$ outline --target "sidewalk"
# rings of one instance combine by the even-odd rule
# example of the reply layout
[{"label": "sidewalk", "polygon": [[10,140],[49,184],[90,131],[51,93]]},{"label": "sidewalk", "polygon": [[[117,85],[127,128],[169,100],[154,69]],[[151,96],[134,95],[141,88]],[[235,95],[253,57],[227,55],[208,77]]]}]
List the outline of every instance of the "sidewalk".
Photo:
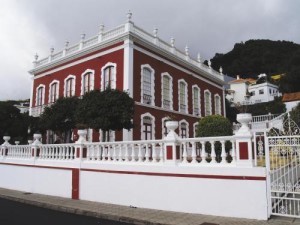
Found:
[{"label": "sidewalk", "polygon": [[16,201],[37,206],[65,212],[111,220],[125,222],[131,224],[146,225],[226,225],[283,225],[293,225],[300,224],[300,219],[298,219],[279,217],[273,218],[268,221],[263,221],[244,219],[231,218],[203,215],[197,214],[179,213],[164,211],[129,207],[110,204],[99,203],[81,200],[75,200],[64,198],[44,195],[21,192],[0,188],[0,198]]}]

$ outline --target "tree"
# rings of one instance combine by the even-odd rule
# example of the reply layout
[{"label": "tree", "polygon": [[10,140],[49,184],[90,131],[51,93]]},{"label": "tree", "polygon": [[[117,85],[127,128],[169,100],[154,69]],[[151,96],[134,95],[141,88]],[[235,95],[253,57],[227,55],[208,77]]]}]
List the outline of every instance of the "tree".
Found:
[{"label": "tree", "polygon": [[220,115],[210,115],[212,116],[207,116],[200,119],[197,129],[196,133],[198,137],[206,137],[221,136],[225,136],[232,135],[233,134],[231,122],[226,118]]},{"label": "tree", "polygon": [[236,119],[237,115],[239,112],[237,108],[236,107],[232,107],[229,101],[227,101],[229,100],[225,98],[226,115],[226,119],[227,118],[229,119],[231,123],[236,122],[237,122]]},{"label": "tree", "polygon": [[26,143],[27,141],[27,132],[29,124],[29,121],[30,117],[26,114],[21,114],[19,109],[12,105],[16,102],[10,102],[6,101],[8,102],[0,102],[0,138],[2,139],[3,136],[7,135],[11,136],[11,140],[12,142],[16,141],[20,141],[22,143]]},{"label": "tree", "polygon": [[92,91],[85,94],[79,104],[77,109],[76,116],[77,123],[82,125],[82,124],[90,128],[103,130],[104,132],[102,139],[104,141],[106,140],[106,136],[110,130],[118,130],[127,129],[129,130],[134,127],[132,121],[134,113],[134,100],[125,92],[113,89],[108,88],[101,92],[97,90]]},{"label": "tree", "polygon": [[263,115],[271,113],[272,114],[281,114],[285,112],[286,111],[286,107],[284,103],[282,101],[282,97],[275,97],[274,101],[261,103],[250,105],[249,104],[247,108],[248,108],[247,112],[252,114],[254,116],[259,115]]},{"label": "tree", "polygon": [[40,117],[40,124],[42,129],[47,130],[51,130],[53,131],[60,137],[61,141],[65,142],[69,142],[71,137],[71,131],[76,127],[75,114],[79,99],[75,97],[70,97],[66,98],[60,98],[54,103],[49,107],[46,107],[44,111]]},{"label": "tree", "polygon": [[290,117],[298,126],[299,128],[300,126],[300,103],[298,103],[298,105],[292,109],[292,111],[290,113]]},{"label": "tree", "polygon": [[[197,127],[196,136],[199,137],[205,137],[224,136],[228,136],[233,134],[232,125],[230,121],[226,118],[220,115],[210,115],[212,116],[207,116],[203,118],[201,118]],[[220,161],[221,159],[220,154],[221,156],[221,143],[216,141],[215,146],[215,151],[217,156],[215,160]],[[208,142],[206,142],[205,148],[207,152],[211,153],[211,144]],[[231,143],[226,141],[225,145],[225,149],[227,153],[231,148]]]}]

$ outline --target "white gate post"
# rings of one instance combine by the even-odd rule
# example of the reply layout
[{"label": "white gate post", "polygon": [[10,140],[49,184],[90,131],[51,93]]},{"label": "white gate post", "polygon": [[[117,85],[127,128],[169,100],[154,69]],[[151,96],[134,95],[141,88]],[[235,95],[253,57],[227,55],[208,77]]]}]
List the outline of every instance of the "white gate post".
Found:
[{"label": "white gate post", "polygon": [[165,148],[164,150],[165,156],[164,156],[166,164],[167,163],[171,163],[176,164],[179,159],[180,161],[180,147],[178,143],[178,140],[179,138],[175,131],[178,127],[178,121],[167,121],[166,124],[166,126],[169,131],[168,135],[164,138],[165,143],[164,147]]},{"label": "white gate post", "polygon": [[247,113],[242,113],[237,115],[237,121],[241,123],[242,124],[241,128],[237,131],[235,135],[236,139],[237,166],[246,167],[253,167],[254,165],[254,155],[252,143],[252,134],[249,127],[249,123],[252,119],[252,115]]}]

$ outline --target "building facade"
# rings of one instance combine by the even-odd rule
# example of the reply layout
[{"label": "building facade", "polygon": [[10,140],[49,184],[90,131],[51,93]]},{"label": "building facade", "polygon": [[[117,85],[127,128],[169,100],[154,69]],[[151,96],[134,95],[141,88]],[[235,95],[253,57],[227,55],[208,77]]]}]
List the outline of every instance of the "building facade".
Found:
[{"label": "building facade", "polygon": [[267,81],[266,74],[260,74],[257,80],[250,78],[243,79],[238,76],[236,77],[238,78],[229,82],[230,87],[227,91],[226,98],[232,103],[236,105],[256,104],[258,103],[274,101],[275,97],[281,96],[278,86],[271,83]]},{"label": "building facade", "polygon": [[[200,55],[196,61],[189,56],[188,46],[183,53],[175,48],[175,41],[172,37],[170,45],[159,38],[157,29],[151,34],[136,26],[131,20],[131,13],[127,14],[127,23],[106,32],[103,25],[101,25],[99,34],[87,40],[83,34],[80,42],[73,46],[66,45],[63,50],[55,53],[53,47],[48,57],[40,60],[36,57],[33,68],[30,72],[33,76],[30,115],[39,116],[47,105],[52,104],[60,97],[81,96],[92,90],[104,90],[109,84],[111,88],[126,90],[135,101],[134,128],[130,131],[125,130],[112,132],[112,139],[116,141],[127,140],[137,140],[162,139],[167,132],[164,124],[169,117],[175,117],[179,122],[179,134],[183,137],[194,137],[196,126],[200,117],[215,114],[225,115],[224,104],[223,74],[216,71],[200,62]],[[99,131],[89,131],[89,140],[99,141]]]}]

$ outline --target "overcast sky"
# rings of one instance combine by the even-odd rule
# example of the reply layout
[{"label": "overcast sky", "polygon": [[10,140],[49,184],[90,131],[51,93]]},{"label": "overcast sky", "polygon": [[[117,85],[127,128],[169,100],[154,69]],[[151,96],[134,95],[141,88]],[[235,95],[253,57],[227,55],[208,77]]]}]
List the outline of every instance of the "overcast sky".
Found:
[{"label": "overcast sky", "polygon": [[231,50],[235,43],[252,39],[288,40],[300,44],[300,1],[295,0],[189,0],[0,0],[0,100],[30,98],[31,80],[28,72],[32,67],[33,56],[37,52],[41,59],[49,55],[50,47],[54,47],[56,51],[62,49],[65,41],[70,41],[70,45],[77,43],[82,33],[86,33],[87,37],[97,35],[101,22],[107,30],[126,22],[126,14],[129,9],[133,12],[132,20],[138,26],[151,33],[154,27],[158,28],[159,37],[169,42],[170,37],[174,37],[176,47],[183,50],[185,45],[189,45],[190,53],[194,58],[199,51],[203,60],[211,58],[217,53],[225,53]]}]

